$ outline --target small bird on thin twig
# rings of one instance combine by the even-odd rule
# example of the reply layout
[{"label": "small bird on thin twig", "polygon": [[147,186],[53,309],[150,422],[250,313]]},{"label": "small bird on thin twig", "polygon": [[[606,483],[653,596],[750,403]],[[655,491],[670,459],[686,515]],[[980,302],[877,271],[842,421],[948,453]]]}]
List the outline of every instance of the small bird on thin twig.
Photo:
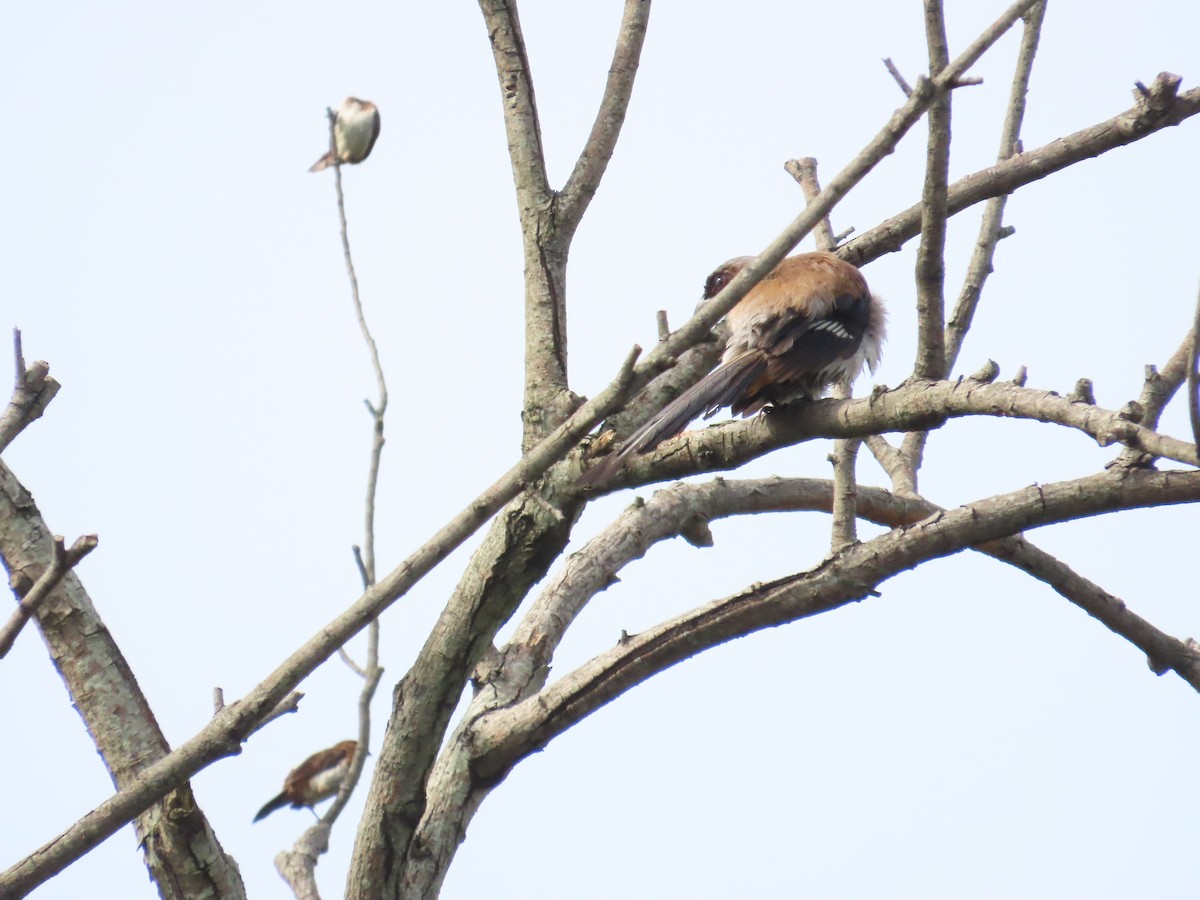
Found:
[{"label": "small bird on thin twig", "polygon": [[[735,415],[746,416],[799,399],[817,399],[834,383],[854,380],[865,363],[873,372],[878,364],[886,331],[886,311],[857,268],[824,251],[787,257],[741,299],[727,315],[728,336],[721,364],[633,432],[619,450],[584,473],[579,480],[582,484],[599,485],[612,476],[631,455],[648,453],[663,441],[680,433],[698,415],[708,418],[727,405]],[[706,280],[703,301],[713,299],[753,258],[740,256],[719,266]]]},{"label": "small bird on thin twig", "polygon": [[253,820],[257,822],[273,812],[287,805],[293,808],[312,807],[317,803],[336,794],[347,774],[357,746],[357,741],[346,740],[310,756],[287,775],[282,792],[262,807]]},{"label": "small bird on thin twig", "polygon": [[347,163],[358,164],[368,157],[379,135],[381,125],[379,112],[374,103],[347,96],[339,108],[334,126],[334,141],[336,152],[332,148],[310,168],[310,172],[320,171],[332,165]]}]

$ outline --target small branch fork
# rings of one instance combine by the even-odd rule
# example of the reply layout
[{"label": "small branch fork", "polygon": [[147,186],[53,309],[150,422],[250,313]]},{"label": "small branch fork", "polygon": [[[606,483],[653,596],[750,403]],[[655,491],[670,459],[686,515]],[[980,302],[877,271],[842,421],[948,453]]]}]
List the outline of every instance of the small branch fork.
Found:
[{"label": "small branch fork", "polygon": [[15,370],[15,382],[12,396],[8,405],[0,416],[0,453],[6,448],[22,430],[42,415],[50,402],[60,389],[60,385],[49,373],[49,365],[44,361],[35,361],[27,369],[23,354],[21,330],[13,328],[13,339]]},{"label": "small branch fork", "polygon": [[97,535],[86,535],[77,539],[69,550],[65,547],[63,537],[56,535],[53,540],[53,558],[51,564],[30,587],[27,577],[15,570],[10,579],[10,586],[20,601],[16,610],[0,631],[0,659],[6,656],[23,627],[40,605],[55,589],[65,574],[72,569],[98,545]]}]

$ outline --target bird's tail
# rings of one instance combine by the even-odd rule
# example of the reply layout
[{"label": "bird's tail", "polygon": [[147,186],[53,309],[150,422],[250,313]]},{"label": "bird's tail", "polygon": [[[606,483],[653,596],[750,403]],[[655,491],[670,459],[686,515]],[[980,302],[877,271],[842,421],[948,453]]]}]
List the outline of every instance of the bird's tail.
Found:
[{"label": "bird's tail", "polygon": [[609,479],[631,455],[649,453],[661,442],[677,435],[693,420],[702,414],[709,415],[720,407],[730,405],[743,396],[750,386],[764,374],[767,363],[765,356],[759,353],[748,353],[719,366],[653,416],[630,436],[619,450],[585,472],[578,483],[596,486]]},{"label": "bird's tail", "polygon": [[281,793],[261,808],[254,818],[254,822],[261,820],[273,812],[287,805],[290,802],[285,794]]},{"label": "bird's tail", "polygon": [[318,172],[334,164],[336,161],[334,150],[330,150],[313,164],[310,168],[308,172]]}]

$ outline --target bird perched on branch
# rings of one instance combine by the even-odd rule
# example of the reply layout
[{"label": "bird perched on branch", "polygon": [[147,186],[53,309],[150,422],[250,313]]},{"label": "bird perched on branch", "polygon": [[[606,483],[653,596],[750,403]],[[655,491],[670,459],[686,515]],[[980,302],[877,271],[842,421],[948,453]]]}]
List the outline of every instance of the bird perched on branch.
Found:
[{"label": "bird perched on branch", "polygon": [[[818,399],[834,382],[854,380],[865,363],[873,372],[879,362],[886,331],[886,312],[857,268],[826,252],[811,252],[786,258],[735,305],[727,315],[728,336],[721,364],[632,433],[619,450],[580,476],[580,483],[597,485],[611,477],[631,455],[648,453],[665,440],[678,434],[698,415],[708,418],[727,405],[735,415],[746,416],[799,399]],[[753,258],[740,256],[721,265],[705,280],[704,301],[714,298]]]},{"label": "bird perched on branch", "polygon": [[358,164],[368,157],[379,135],[381,125],[379,112],[374,103],[347,96],[338,109],[334,126],[334,141],[336,152],[332,148],[310,168],[310,172],[320,171],[332,165],[346,163]]},{"label": "bird perched on branch", "polygon": [[313,807],[317,803],[336,794],[347,774],[357,746],[357,741],[346,740],[310,756],[287,775],[282,792],[262,807],[253,820],[257,822],[273,812],[287,805],[294,808]]}]

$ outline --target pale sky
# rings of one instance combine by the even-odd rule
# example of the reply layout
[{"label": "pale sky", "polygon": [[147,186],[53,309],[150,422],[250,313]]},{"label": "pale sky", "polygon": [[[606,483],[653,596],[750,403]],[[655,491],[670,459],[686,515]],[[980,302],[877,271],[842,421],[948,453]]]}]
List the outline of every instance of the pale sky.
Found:
[{"label": "pale sky", "polygon": [[[328,145],[324,109],[351,93],[379,104],[383,132],[369,161],[345,172],[350,227],[363,296],[392,388],[377,545],[381,572],[397,564],[518,457],[523,263],[496,79],[482,18],[475,3],[7,4],[0,12],[0,72],[9,97],[0,241],[0,328],[21,327],[28,359],[47,359],[63,391],[4,455],[57,534],[101,536],[79,574],[175,746],[205,724],[217,684],[234,700],[359,595],[350,545],[360,541],[372,378],[351,309],[338,239],[332,175],[305,172]],[[964,553],[883,584],[880,598],[734,642],[674,668],[600,711],[517,768],[472,821],[443,898],[986,898],[1187,896],[1200,878],[1195,777],[1200,698],[1177,676],[1153,677],[1140,653],[1040,584],[991,560]],[[633,342],[653,343],[657,308],[684,322],[710,269],[728,257],[760,251],[804,205],[783,161],[812,154],[829,179],[903,102],[881,58],[914,79],[926,61],[920,4],[868,0],[848,4],[661,2],[655,8],[624,135],[570,254],[571,384],[584,395],[602,389]],[[1067,392],[1081,375],[1095,379],[1097,402],[1113,409],[1139,394],[1145,364],[1165,362],[1188,328],[1199,281],[1200,123],[1194,120],[1020,191],[960,368],[966,374],[995,358],[1006,378],[1025,363],[1030,386]],[[1191,0],[1141,4],[1051,0],[1022,136],[1029,149],[1128,109],[1132,84],[1169,69],[1190,89],[1200,78],[1200,8]],[[12,864],[112,794],[112,785],[33,628],[0,664],[1,868]],[[808,513],[715,524],[716,548],[700,552],[677,540],[657,547],[587,608],[554,661],[558,676],[630,633],[754,582],[810,568],[828,548],[828,517]],[[354,734],[358,678],[335,659],[305,681],[303,705],[192,781],[198,800],[255,898],[288,896],[271,862],[313,820],[289,809],[253,826],[250,819],[304,756]],[[1200,637],[1192,508],[1127,513],[1043,530],[1030,536],[1170,634]],[[612,52],[619,2],[521,3],[551,177],[560,187],[588,132]],[[921,488],[944,506],[1094,472],[1115,455],[1076,433],[1015,421],[955,421],[932,436]],[[986,84],[955,93],[952,178],[992,164],[1018,36],[1015,31],[975,68]],[[463,549],[385,614],[373,750],[378,751],[391,694],[464,565]],[[155,898],[128,827],[36,893],[38,900]],[[865,230],[919,199],[924,123],[834,212],[834,228]],[[891,309],[891,336],[875,383],[898,385],[910,371],[915,345],[913,243],[864,270]],[[340,896],[365,782],[318,867],[325,897]],[[743,474],[829,475],[819,442],[757,460]],[[1004,2],[949,0],[952,55],[1003,9]],[[978,226],[978,209],[952,221],[946,292],[956,296]],[[626,491],[588,510],[573,550],[634,497]],[[1177,401],[1162,429],[1189,434]],[[859,479],[888,484],[865,452]]]}]

